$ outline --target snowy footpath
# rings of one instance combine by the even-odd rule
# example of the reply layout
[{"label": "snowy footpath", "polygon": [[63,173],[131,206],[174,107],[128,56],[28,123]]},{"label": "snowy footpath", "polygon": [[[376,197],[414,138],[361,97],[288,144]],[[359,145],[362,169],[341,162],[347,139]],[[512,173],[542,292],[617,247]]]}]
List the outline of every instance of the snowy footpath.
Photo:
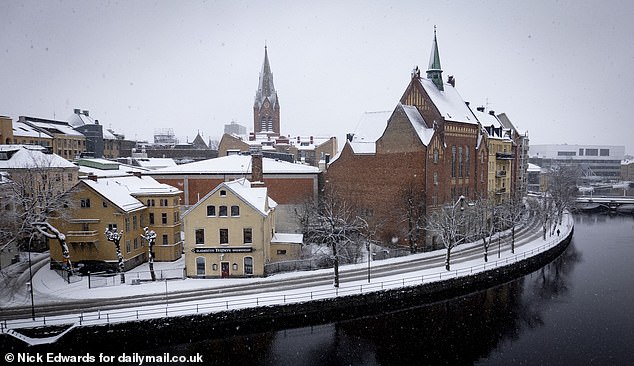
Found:
[{"label": "snowy footpath", "polygon": [[[403,257],[371,262],[369,283],[367,278],[368,262],[353,265],[341,266],[342,281],[339,288],[334,287],[332,281],[332,269],[278,274],[264,278],[226,279],[191,279],[149,282],[138,285],[124,284],[116,286],[88,289],[87,279],[69,285],[58,275],[46,267],[39,270],[33,278],[34,296],[37,305],[54,304],[71,304],[79,299],[107,299],[132,297],[130,301],[114,309],[76,312],[65,315],[49,316],[36,316],[34,320],[30,318],[0,321],[0,332],[5,333],[15,333],[14,329],[53,325],[85,326],[177,316],[209,313],[248,308],[289,304],[395,289],[472,275],[522,261],[544,252],[557,245],[570,234],[574,225],[572,215],[565,214],[561,225],[543,239],[541,229],[515,241],[515,253],[511,253],[508,237],[499,253],[495,242],[490,246],[488,263],[483,260],[482,241],[460,245],[452,250],[451,271],[444,269],[445,250],[416,254]],[[30,296],[23,294],[13,298],[10,303],[2,303],[2,307],[9,306],[19,306],[30,307]],[[182,261],[169,263],[155,263],[155,271],[182,268]],[[142,295],[155,299],[150,306],[137,296]],[[23,339],[27,343],[41,343],[47,340]],[[141,272],[147,270],[147,263],[134,269]],[[173,294],[186,294],[175,301]],[[316,281],[318,277],[330,281]],[[205,291],[205,296],[194,296]],[[194,300],[188,300],[189,293]]]}]

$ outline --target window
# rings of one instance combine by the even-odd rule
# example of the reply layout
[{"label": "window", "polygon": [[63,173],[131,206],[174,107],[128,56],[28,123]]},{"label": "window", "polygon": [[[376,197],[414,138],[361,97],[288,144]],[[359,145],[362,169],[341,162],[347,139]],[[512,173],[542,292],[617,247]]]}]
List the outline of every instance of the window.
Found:
[{"label": "window", "polygon": [[469,167],[470,161],[470,157],[469,150],[467,146],[465,146],[465,162],[466,160],[465,167],[465,176],[468,177],[470,176],[470,165]]},{"label": "window", "polygon": [[173,200],[173,204],[174,206],[178,206],[179,202],[179,198],[174,198]]},{"label": "window", "polygon": [[125,222],[125,231],[128,232],[130,231],[130,219],[129,217],[125,217],[124,224]]},{"label": "window", "polygon": [[226,197],[227,193],[226,195],[226,190],[221,190],[220,192],[220,196],[222,197]]},{"label": "window", "polygon": [[433,183],[434,185],[438,185],[438,176],[437,172],[434,172],[433,175]]},{"label": "window", "polygon": [[162,224],[167,224],[167,213],[161,213],[161,220]]},{"label": "window", "polygon": [[195,243],[198,244],[204,244],[204,229],[196,229],[195,232]]},{"label": "window", "polygon": [[463,149],[462,147],[458,147],[458,175],[459,177],[463,177]]},{"label": "window", "polygon": [[168,245],[168,236],[167,234],[163,234],[162,237],[162,244],[164,245]]},{"label": "window", "polygon": [[126,252],[129,253],[131,252],[131,242],[130,240],[126,240]]},{"label": "window", "polygon": [[598,156],[598,149],[587,149],[585,150],[586,156]]},{"label": "window", "polygon": [[245,228],[243,229],[243,233],[244,243],[247,244],[251,244],[252,242],[252,228]]},{"label": "window", "polygon": [[277,255],[286,255],[286,250],[277,250]]},{"label": "window", "polygon": [[235,217],[240,215],[239,210],[239,206],[234,205],[232,206],[231,207],[231,216]]},{"label": "window", "polygon": [[211,205],[208,205],[207,208],[207,216],[215,216],[216,214],[215,210],[215,206]]},{"label": "window", "polygon": [[253,258],[251,257],[245,257],[244,260],[244,274],[247,275],[252,275],[253,273]]},{"label": "window", "polygon": [[452,156],[451,171],[451,175],[452,177],[456,177],[456,147],[454,146],[452,146]]},{"label": "window", "polygon": [[214,263],[213,265],[212,263],[212,269],[213,271],[217,271],[218,269],[218,265]]},{"label": "window", "polygon": [[134,241],[134,249],[137,250],[138,248],[138,238],[135,238]]},{"label": "window", "polygon": [[228,233],[228,229],[219,229],[220,243],[221,244],[228,244],[229,240]]},{"label": "window", "polygon": [[136,230],[138,225],[137,218],[136,214],[135,216],[132,217],[132,224],[133,230]]},{"label": "window", "polygon": [[80,203],[82,208],[90,208],[90,199],[88,198],[84,198],[86,199],[81,199]]},{"label": "window", "polygon": [[436,165],[438,163],[439,159],[439,152],[437,148],[434,148],[433,153],[433,161]]},{"label": "window", "polygon": [[154,218],[154,213],[149,213],[149,223],[150,225],[154,225],[155,221]]},{"label": "window", "polygon": [[102,207],[107,208],[108,206],[106,201],[102,201]]},{"label": "window", "polygon": [[82,223],[82,231],[89,231],[89,224],[87,223]]},{"label": "window", "polygon": [[177,224],[179,220],[179,216],[178,212],[174,212],[173,214],[173,218],[174,224]]},{"label": "window", "polygon": [[197,257],[196,260],[196,274],[199,276],[204,276],[205,274],[205,258],[203,257]]},{"label": "window", "polygon": [[600,149],[600,156],[609,156],[609,149]]},{"label": "window", "polygon": [[142,228],[145,227],[145,215],[141,214],[143,215],[140,215],[140,225]]},{"label": "window", "polygon": [[226,217],[227,215],[227,206],[219,206],[219,216],[222,217]]},{"label": "window", "polygon": [[576,152],[572,151],[558,151],[557,154],[559,156],[576,156]]},{"label": "window", "polygon": [[581,148],[579,150],[579,156],[583,156],[584,154],[584,150],[585,149]]},{"label": "window", "polygon": [[108,230],[111,231],[117,231],[117,224],[108,224]]}]

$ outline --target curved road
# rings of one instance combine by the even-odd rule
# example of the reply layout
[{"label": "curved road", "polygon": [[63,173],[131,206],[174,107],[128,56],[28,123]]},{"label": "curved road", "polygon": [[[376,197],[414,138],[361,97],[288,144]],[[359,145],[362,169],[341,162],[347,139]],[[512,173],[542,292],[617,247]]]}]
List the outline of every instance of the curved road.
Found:
[{"label": "curved road", "polygon": [[[167,299],[170,304],[187,301],[223,298],[230,295],[260,294],[270,291],[289,290],[306,287],[307,283],[312,286],[329,285],[333,283],[333,273],[320,273],[312,276],[255,282],[247,284],[233,285],[204,289],[174,291],[168,294]],[[166,302],[165,293],[159,294],[148,294],[106,299],[93,299],[65,300],[61,302],[35,306],[35,312],[37,316],[47,316],[75,314],[79,311],[84,312],[125,308],[131,305],[160,305]],[[423,258],[416,258],[408,261],[387,265],[372,267],[372,278],[377,281],[382,277],[408,273],[415,270],[444,267],[445,255],[446,250],[438,250],[436,255]],[[534,218],[531,222],[516,230],[515,241],[515,248],[542,236],[542,230]],[[482,245],[478,245],[468,249],[452,252],[452,264],[484,257]],[[31,306],[21,306],[19,307],[9,307],[1,309],[0,320],[5,320],[27,318],[31,316]],[[347,269],[343,267],[340,271],[340,283],[344,284],[348,281],[358,280],[367,278],[367,269]],[[510,234],[502,239],[502,248],[511,247]],[[495,242],[489,246],[489,258],[493,261],[495,257]]]}]

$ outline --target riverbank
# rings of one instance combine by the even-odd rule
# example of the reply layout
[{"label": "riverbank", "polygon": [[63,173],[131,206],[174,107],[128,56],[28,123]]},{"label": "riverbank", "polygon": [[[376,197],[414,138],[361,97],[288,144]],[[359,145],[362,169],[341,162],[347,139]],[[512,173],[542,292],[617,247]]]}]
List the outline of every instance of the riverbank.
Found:
[{"label": "riverbank", "polygon": [[[518,242],[514,254],[508,248],[500,252],[500,258],[484,264],[480,253],[462,258],[454,257],[451,271],[439,271],[442,260],[430,269],[412,270],[378,278],[369,284],[362,279],[348,281],[340,289],[333,289],[331,284],[315,286],[305,285],[297,289],[278,292],[271,292],[257,296],[241,294],[237,296],[228,293],[219,300],[203,303],[156,306],[146,309],[128,309],[126,319],[121,319],[122,312],[114,313],[82,314],[80,318],[50,318],[47,325],[69,323],[80,324],[57,341],[57,346],[78,347],[92,340],[108,347],[125,347],[126,340],[141,338],[150,343],[165,341],[193,339],[211,332],[220,336],[234,334],[246,328],[251,332],[261,329],[271,330],[279,327],[302,326],[362,316],[378,312],[386,312],[411,306],[442,300],[506,282],[530,272],[548,263],[564,250],[572,237],[574,224],[571,217],[567,214],[560,228],[560,236],[553,235],[544,240],[534,236],[523,242]],[[14,347],[20,348],[21,341],[13,340]],[[14,329],[17,323],[7,323]],[[461,252],[470,250],[466,245]]]}]

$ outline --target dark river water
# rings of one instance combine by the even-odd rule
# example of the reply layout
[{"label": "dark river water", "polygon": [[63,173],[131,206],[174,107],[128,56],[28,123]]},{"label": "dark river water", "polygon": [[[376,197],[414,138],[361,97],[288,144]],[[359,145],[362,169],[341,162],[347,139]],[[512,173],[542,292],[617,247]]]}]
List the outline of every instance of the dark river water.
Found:
[{"label": "dark river water", "polygon": [[429,305],[323,325],[215,339],[210,339],[159,349],[179,355],[202,354],[205,364],[248,365],[585,365],[634,365],[634,359],[634,278],[634,216],[575,215],[576,226],[572,242],[562,256],[542,269],[509,283],[465,296]]}]

